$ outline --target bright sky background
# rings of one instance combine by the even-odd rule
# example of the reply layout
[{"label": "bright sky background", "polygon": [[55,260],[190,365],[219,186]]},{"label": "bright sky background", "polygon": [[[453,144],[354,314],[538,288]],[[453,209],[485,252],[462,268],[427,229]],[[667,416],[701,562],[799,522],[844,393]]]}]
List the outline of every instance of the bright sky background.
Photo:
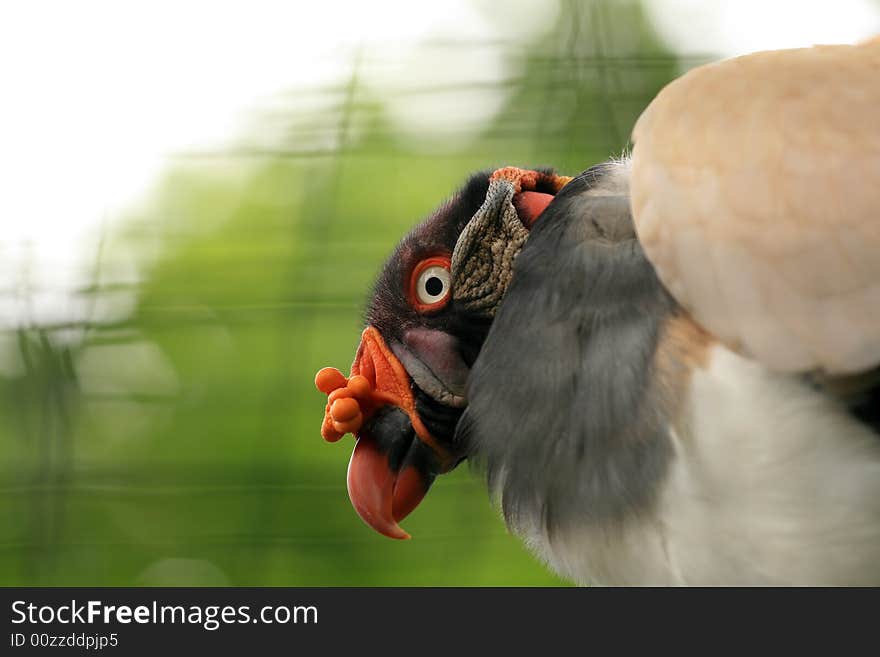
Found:
[{"label": "bright sky background", "polygon": [[[501,79],[508,74],[501,50],[491,45],[458,57],[434,53],[417,45],[429,36],[492,43],[504,38],[529,38],[553,25],[555,4],[542,2],[538,13],[532,0],[506,0],[503,12],[478,12],[469,1],[419,2],[408,0],[281,2],[268,0],[147,2],[11,0],[0,8],[0,327],[24,321],[76,320],[78,312],[68,293],[82,283],[83,262],[90,257],[97,229],[149,190],[170,151],[222,147],[239,135],[249,111],[280,91],[343,80],[350,72],[351,53],[359,46],[384,63],[380,70],[366,71],[368,84],[399,86],[418,84],[456,85]],[[645,0],[662,38],[675,50],[727,56],[760,49],[858,40],[880,31],[880,7],[870,0],[730,0]],[[418,97],[393,107],[393,117],[402,131],[435,130],[440,134],[464,134],[485,124],[503,105],[503,90],[494,96],[458,90],[430,101],[435,112],[429,125]],[[26,270],[30,288],[14,303],[9,293],[22,283]],[[24,311],[23,296],[31,297]]]},{"label": "bright sky background", "polygon": [[[3,98],[0,115],[0,326],[20,321],[23,312],[38,321],[65,321],[78,315],[67,292],[83,283],[83,261],[102,222],[115,218],[119,209],[145,193],[162,169],[166,154],[189,149],[219,149],[239,135],[250,111],[278,92],[333,83],[350,75],[352,54],[357,47],[388,59],[383,76],[404,83],[431,76],[441,82],[467,82],[477,69],[491,79],[505,75],[498,52],[490,49],[468,67],[457,61],[458,74],[432,60],[421,73],[406,66],[414,46],[426,38],[460,36],[478,41],[498,39],[497,30],[463,0],[428,3],[394,0],[359,2],[197,1],[149,2],[24,0],[0,5],[0,78]],[[480,123],[491,117],[501,103],[475,99],[469,119]],[[21,285],[27,271],[28,309],[12,301],[8,291]],[[403,127],[418,128],[419,107],[398,115]],[[452,123],[444,127],[452,133],[467,128],[454,122],[469,116],[459,111],[446,113]]]},{"label": "bright sky background", "polygon": [[880,3],[876,0],[648,0],[644,3],[650,19],[668,47],[678,52],[716,54],[724,58],[762,50],[805,47],[817,44],[854,43],[880,33]]}]

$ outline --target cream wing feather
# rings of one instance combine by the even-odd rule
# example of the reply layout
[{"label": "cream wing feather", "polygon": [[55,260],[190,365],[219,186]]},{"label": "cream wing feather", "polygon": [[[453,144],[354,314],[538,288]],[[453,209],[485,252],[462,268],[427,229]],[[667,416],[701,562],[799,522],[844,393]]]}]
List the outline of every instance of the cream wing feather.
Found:
[{"label": "cream wing feather", "polygon": [[640,240],[666,287],[703,325],[723,341],[772,368],[783,371],[822,369],[831,374],[864,371],[880,363],[880,39],[853,46],[828,46],[758,53],[696,68],[665,87],[644,112],[634,128],[630,186],[632,210]]}]

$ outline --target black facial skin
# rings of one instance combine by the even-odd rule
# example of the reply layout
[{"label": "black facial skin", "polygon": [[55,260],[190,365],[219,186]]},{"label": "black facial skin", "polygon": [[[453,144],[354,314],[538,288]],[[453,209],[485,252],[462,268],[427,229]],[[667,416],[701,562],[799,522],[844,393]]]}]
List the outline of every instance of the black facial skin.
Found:
[{"label": "black facial skin", "polygon": [[[484,202],[492,172],[487,170],[472,175],[458,193],[410,231],[401,241],[388,259],[375,284],[365,315],[366,323],[377,328],[387,342],[401,341],[406,330],[419,327],[444,331],[457,339],[462,360],[470,368],[474,363],[490,327],[490,321],[469,316],[459,310],[451,299],[444,308],[432,313],[418,313],[407,300],[407,288],[413,268],[425,258],[442,254],[451,255],[460,234],[466,225]],[[425,426],[438,441],[450,447],[455,430],[463,410],[442,404],[413,384],[417,410]]]},{"label": "black facial skin", "polygon": [[[400,340],[407,329],[420,326],[445,331],[459,340],[462,358],[469,367],[474,363],[491,325],[491,321],[474,317],[456,306],[452,300],[442,309],[434,313],[420,314],[408,303],[406,291],[410,273],[415,265],[427,257],[440,254],[451,255],[460,234],[485,200],[492,171],[485,170],[472,175],[461,189],[449,200],[407,234],[399,243],[386,262],[374,286],[365,315],[366,323],[375,326],[386,340]],[[539,172],[554,173],[551,168],[536,168]]]},{"label": "black facial skin", "polygon": [[440,470],[440,466],[435,456],[429,449],[421,448],[408,417],[400,408],[385,406],[377,411],[375,415],[367,421],[363,430],[377,441],[379,450],[388,456],[390,470],[397,473],[405,464],[415,466],[425,479],[425,487],[429,487]]},{"label": "black facial skin", "polygon": [[488,188],[490,171],[483,171],[473,175],[456,195],[410,231],[399,243],[386,262],[374,286],[365,315],[366,324],[375,326],[386,340],[402,340],[404,330],[419,326],[447,331],[466,342],[482,342],[489,326],[474,327],[460,317],[452,301],[436,313],[420,314],[408,302],[406,289],[412,269],[425,258],[440,254],[451,255],[458,237],[467,223],[483,203]]}]

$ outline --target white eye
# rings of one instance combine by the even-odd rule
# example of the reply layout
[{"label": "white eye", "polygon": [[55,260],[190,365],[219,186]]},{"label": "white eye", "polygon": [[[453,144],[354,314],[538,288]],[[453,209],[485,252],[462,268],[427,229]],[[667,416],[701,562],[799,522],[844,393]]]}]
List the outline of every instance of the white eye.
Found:
[{"label": "white eye", "polygon": [[449,270],[443,266],[433,265],[422,270],[419,274],[416,283],[416,296],[419,303],[426,305],[434,305],[446,300],[449,294],[451,285],[451,276]]}]

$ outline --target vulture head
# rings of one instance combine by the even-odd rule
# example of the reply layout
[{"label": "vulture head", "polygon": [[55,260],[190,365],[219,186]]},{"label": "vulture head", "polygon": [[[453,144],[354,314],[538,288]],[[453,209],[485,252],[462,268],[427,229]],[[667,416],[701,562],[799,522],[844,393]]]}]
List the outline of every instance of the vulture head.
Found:
[{"label": "vulture head", "polygon": [[315,378],[318,389],[329,395],[321,435],[332,442],[351,432],[358,438],[348,469],[348,490],[353,506],[364,521],[380,533],[393,538],[410,537],[398,524],[422,499],[436,476],[452,469],[467,456],[464,446],[455,443],[456,427],[467,404],[467,380],[512,275],[513,262],[528,237],[531,227],[570,178],[558,176],[551,170],[528,170],[509,167],[492,172],[484,171],[471,176],[460,190],[402,239],[378,276],[366,314],[366,323],[349,378],[333,368],[322,369]]}]

